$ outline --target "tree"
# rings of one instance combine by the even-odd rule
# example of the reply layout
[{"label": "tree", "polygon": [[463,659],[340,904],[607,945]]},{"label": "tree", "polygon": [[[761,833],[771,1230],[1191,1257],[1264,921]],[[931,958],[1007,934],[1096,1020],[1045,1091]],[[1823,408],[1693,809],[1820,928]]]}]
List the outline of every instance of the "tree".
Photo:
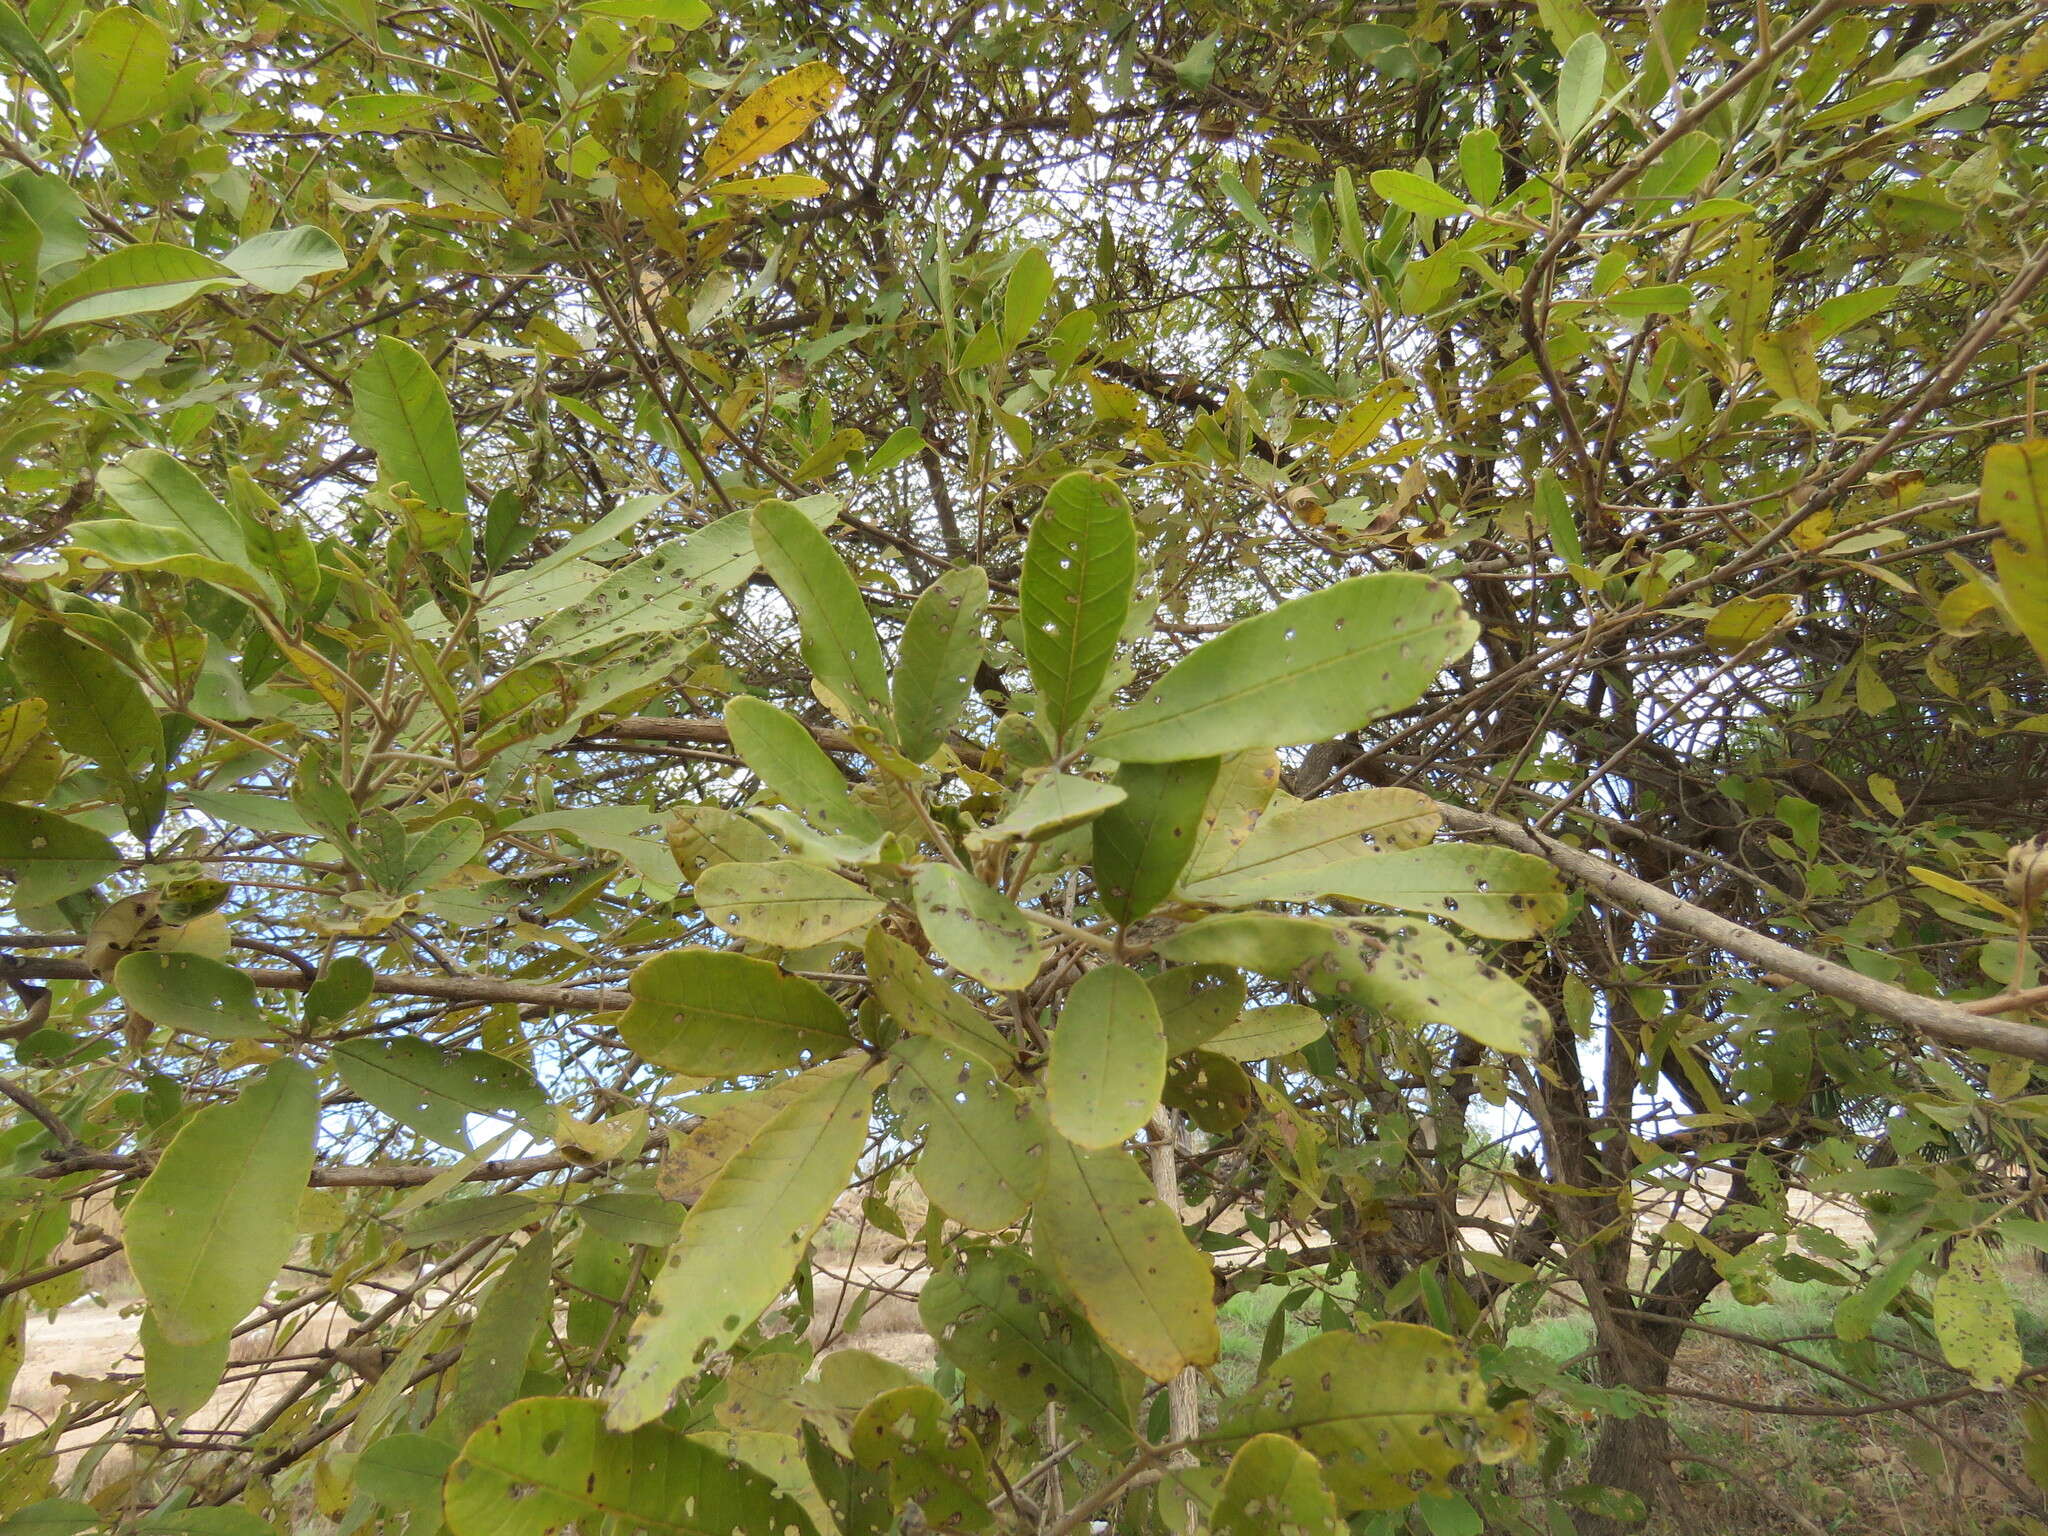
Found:
[{"label": "tree", "polygon": [[[210,1505],[283,1529],[776,1531],[1404,1530],[1416,1507],[1509,1530],[1611,1529],[1665,1493],[1672,1363],[1708,1297],[1821,1278],[1841,1291],[1830,1372],[1882,1409],[1873,1322],[1892,1314],[1939,1345],[1959,1396],[2027,1382],[1997,1250],[2041,1246],[2043,1003],[2028,927],[2047,879],[2048,450],[2034,431],[2048,37],[2024,4],[1216,6],[591,4],[74,6],[1,10],[0,301],[7,318],[0,854],[12,895],[3,1358],[118,1251],[143,1292],[142,1368],[78,1389],[49,1427],[0,1449],[0,1512],[197,1531]],[[856,1349],[814,1358],[815,1235],[836,1209],[901,1241],[946,1368],[929,1383]],[[1502,1345],[1545,1296],[1591,1316],[1593,1367],[1565,1377]],[[1286,1290],[1250,1386],[1217,1377],[1219,1305],[1264,1285]],[[1798,1197],[1822,1189],[1864,1202],[1869,1250],[1815,1227]],[[208,1419],[221,1382],[271,1384],[261,1412]],[[1660,1227],[1635,1218],[1652,1187],[1697,1213]]]}]

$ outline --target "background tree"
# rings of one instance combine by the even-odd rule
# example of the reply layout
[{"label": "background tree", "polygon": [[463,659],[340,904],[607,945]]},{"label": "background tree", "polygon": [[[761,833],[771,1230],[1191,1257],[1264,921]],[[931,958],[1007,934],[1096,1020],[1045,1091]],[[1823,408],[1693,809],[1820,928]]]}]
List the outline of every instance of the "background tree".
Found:
[{"label": "background tree", "polygon": [[[1929,1402],[2029,1388],[2000,1248],[2043,1246],[2038,967],[2048,639],[2048,452],[2034,432],[2035,321],[2047,268],[2039,5],[1667,5],[707,6],[701,0],[81,6],[0,9],[6,614],[0,849],[12,886],[3,1358],[118,1251],[145,1297],[141,1366],[76,1388],[56,1422],[0,1450],[0,1509],[51,1524],[545,1532],[578,1521],[678,1532],[954,1530],[1609,1529],[1667,1493],[1673,1361],[1710,1297],[1820,1279],[1841,1291],[1821,1365],[1865,1411],[1890,1411],[1880,1350],[1917,1348],[1953,1370]],[[815,1359],[813,1236],[836,1208],[901,1239],[947,1368],[929,1383],[855,1350]],[[1217,1379],[1218,1305],[1267,1284],[1289,1288],[1249,1388]],[[1510,1346],[1513,1325],[1560,1296],[1591,1318],[1592,1361],[1572,1375]],[[1875,1241],[1859,1249],[1810,1220],[1812,1191],[1861,1200]],[[260,1414],[208,1419],[218,1386],[285,1381]],[[1955,1443],[2023,1509],[2039,1506],[2026,1472]],[[1639,1222],[1650,1189],[1695,1218]]]}]

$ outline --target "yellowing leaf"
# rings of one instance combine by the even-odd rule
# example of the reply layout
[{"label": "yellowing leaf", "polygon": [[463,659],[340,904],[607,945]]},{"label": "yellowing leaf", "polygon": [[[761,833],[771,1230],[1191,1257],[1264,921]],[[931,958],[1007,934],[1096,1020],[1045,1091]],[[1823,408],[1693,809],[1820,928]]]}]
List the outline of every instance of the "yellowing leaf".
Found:
[{"label": "yellowing leaf", "polygon": [[545,187],[544,132],[539,122],[523,121],[507,131],[502,148],[503,170],[501,174],[500,187],[515,216],[529,219],[539,212]]},{"label": "yellowing leaf", "polygon": [[1797,599],[1789,594],[1775,594],[1759,598],[1737,597],[1726,602],[1706,623],[1704,637],[1709,645],[1722,651],[1739,652],[1789,621],[1797,611]]},{"label": "yellowing leaf", "polygon": [[777,76],[750,94],[721,126],[700,159],[699,176],[707,181],[731,175],[798,139],[817,118],[830,111],[846,88],[845,78],[835,66],[816,60]]},{"label": "yellowing leaf", "polygon": [[281,1061],[232,1100],[200,1110],[174,1139],[128,1208],[124,1224],[128,1256],[160,1332],[172,1344],[195,1345],[225,1335],[258,1304],[294,1245],[296,1212],[313,1162],[318,1080],[307,1068]]},{"label": "yellowing leaf", "polygon": [[1126,966],[1108,965],[1088,972],[1071,990],[1054,1032],[1046,1077],[1047,1102],[1054,1128],[1077,1145],[1095,1148],[1115,1146],[1144,1127],[1155,1110],[1165,1079],[1167,1043],[1156,1004],[1144,981]]},{"label": "yellowing leaf", "polygon": [[2004,102],[2016,99],[2032,87],[2048,70],[2048,26],[2034,33],[2026,45],[2016,53],[2000,57],[1992,63],[1985,94],[1992,102]]},{"label": "yellowing leaf", "polygon": [[1998,1267],[1997,1256],[1981,1237],[1959,1240],[1933,1290],[1934,1329],[1948,1364],[1968,1375],[1973,1385],[1984,1391],[2011,1385],[2023,1363],[2011,1299]]},{"label": "yellowing leaf", "polygon": [[1752,357],[1768,386],[1783,399],[1819,408],[1821,384],[1811,321],[1803,321],[1785,329],[1757,335],[1752,347]]},{"label": "yellowing leaf", "polygon": [[1908,866],[1908,873],[1924,885],[1993,913],[2008,922],[2018,922],[2017,914],[2005,904],[1965,883],[1937,871],[1918,866]]},{"label": "yellowing leaf", "polygon": [[821,178],[805,173],[779,173],[759,177],[734,179],[720,182],[706,190],[719,196],[752,198],[765,201],[784,201],[821,196],[830,190],[830,184]]},{"label": "yellowing leaf", "polygon": [[2000,592],[2016,626],[2048,665],[2048,440],[2030,439],[2024,442],[1997,444],[1986,453],[1979,504],[1980,514],[1995,518],[2005,534],[1993,547]]},{"label": "yellowing leaf", "polygon": [[1453,1424],[1487,1419],[1484,1383],[1468,1350],[1435,1329],[1410,1324],[1378,1323],[1356,1332],[1326,1332],[1280,1357],[1241,1404],[1225,1414],[1218,1433],[1226,1437],[1285,1434],[1321,1460],[1329,1488],[1342,1511],[1406,1506],[1421,1487],[1440,1488],[1463,1459]]},{"label": "yellowing leaf", "polygon": [[1038,1259],[1057,1273],[1105,1342],[1156,1381],[1166,1381],[1184,1366],[1213,1364],[1221,1350],[1208,1260],[1189,1243],[1176,1214],[1156,1199],[1149,1179],[1130,1155],[1118,1148],[1087,1152],[1055,1135],[1049,1149],[1047,1181],[1034,1212],[1034,1245]]},{"label": "yellowing leaf", "polygon": [[727,1347],[783,1291],[802,1251],[844,1188],[865,1143],[875,1080],[856,1056],[808,1072],[785,1105],[722,1170],[693,1208],[651,1288],[646,1308],[633,1327],[627,1360],[610,1393],[609,1423],[616,1429],[633,1429],[659,1416],[685,1380],[700,1369],[711,1352]]},{"label": "yellowing leaf", "polygon": [[1339,464],[1357,452],[1380,432],[1417,394],[1407,380],[1389,379],[1373,385],[1359,402],[1341,417],[1325,442],[1325,450],[1332,465]]}]

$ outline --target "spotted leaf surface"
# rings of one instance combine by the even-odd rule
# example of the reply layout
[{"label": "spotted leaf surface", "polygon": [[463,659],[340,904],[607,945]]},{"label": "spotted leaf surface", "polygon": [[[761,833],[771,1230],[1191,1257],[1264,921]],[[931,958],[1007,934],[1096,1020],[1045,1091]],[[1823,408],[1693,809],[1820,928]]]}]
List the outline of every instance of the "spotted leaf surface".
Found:
[{"label": "spotted leaf surface", "polygon": [[766,960],[721,950],[690,948],[653,957],[636,969],[628,986],[635,1001],[619,1019],[618,1030],[629,1047],[646,1059],[690,1074],[718,1078],[775,1071],[835,1055],[854,1044],[844,1011],[817,983],[788,974]]},{"label": "spotted leaf surface", "polygon": [[858,1056],[812,1070],[786,1103],[724,1167],[689,1213],[633,1327],[626,1361],[609,1394],[609,1423],[628,1430],[660,1416],[683,1381],[699,1372],[712,1352],[725,1348],[772,1303],[788,1283],[805,1246],[845,1188],[865,1143],[876,1080]]},{"label": "spotted leaf surface", "polygon": [[1328,1488],[1343,1512],[1402,1507],[1423,1489],[1442,1489],[1492,1415],[1486,1410],[1485,1387],[1473,1358],[1460,1344],[1432,1328],[1383,1322],[1354,1332],[1322,1334],[1280,1357],[1239,1405],[1225,1410],[1218,1432],[1222,1437],[1280,1435],[1289,1437],[1320,1461]]},{"label": "spotted leaf surface", "polygon": [[1105,1343],[1155,1381],[1166,1381],[1184,1366],[1212,1364],[1221,1349],[1209,1262],[1188,1240],[1176,1214],[1157,1200],[1145,1171],[1122,1149],[1089,1151],[1055,1137],[1050,1147],[1047,1183],[1034,1212],[1034,1252],[1059,1278]]},{"label": "spotted leaf surface", "polygon": [[1468,650],[1479,632],[1448,585],[1405,572],[1352,578],[1237,624],[1175,663],[1140,704],[1112,715],[1093,744],[1097,753],[1127,762],[1177,761],[1315,741],[1343,734],[1415,702],[1447,663]]},{"label": "spotted leaf surface", "polygon": [[1044,1180],[1047,1135],[1041,1113],[1032,1101],[1000,1080],[990,1063],[963,1047],[928,1035],[898,1039],[889,1053],[901,1066],[890,1093],[908,1120],[923,1127],[925,1143],[915,1167],[918,1179],[929,1198],[954,1220],[971,1229],[996,1231],[1021,1219]]},{"label": "spotted leaf surface", "polygon": [[813,1536],[815,1527],[800,1505],[778,1493],[768,1478],[679,1433],[653,1424],[622,1434],[605,1427],[602,1406],[591,1399],[529,1398],[512,1404],[474,1431],[446,1475],[442,1514],[454,1536],[554,1536],[573,1527],[589,1529],[606,1522],[663,1536]]}]

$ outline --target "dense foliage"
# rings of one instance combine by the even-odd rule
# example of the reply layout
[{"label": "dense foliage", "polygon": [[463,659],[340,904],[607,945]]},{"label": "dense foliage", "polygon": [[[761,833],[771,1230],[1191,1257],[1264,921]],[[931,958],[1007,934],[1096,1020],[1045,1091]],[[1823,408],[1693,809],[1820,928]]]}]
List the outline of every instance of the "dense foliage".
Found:
[{"label": "dense foliage", "polygon": [[[2047,38],[2036,6],[1505,3],[1100,5],[310,0],[0,6],[1,863],[11,878],[0,1368],[117,1253],[145,1302],[140,1348],[0,1452],[0,1510],[29,1530],[595,1532],[1610,1530],[1665,1496],[1672,1361],[1710,1296],[1820,1281],[1839,1290],[1826,1369],[1871,1411],[1886,1348],[1947,1361],[1946,1396],[2029,1391],[2003,1265],[2043,1224],[2048,1001],[2027,936],[2047,880],[2048,451],[2033,418],[2048,240]],[[942,1364],[927,1378],[840,1343],[868,1302],[818,1259],[825,1226],[891,1237]],[[1285,1291],[1250,1386],[1217,1376],[1219,1305],[1267,1285]],[[1564,1373],[1509,1332],[1557,1297],[1591,1317],[1593,1357]],[[2048,1457],[2048,1405],[2027,1454],[1986,1468],[2026,1508]],[[1814,1222],[1814,1194],[1861,1206],[1867,1247]]]}]

